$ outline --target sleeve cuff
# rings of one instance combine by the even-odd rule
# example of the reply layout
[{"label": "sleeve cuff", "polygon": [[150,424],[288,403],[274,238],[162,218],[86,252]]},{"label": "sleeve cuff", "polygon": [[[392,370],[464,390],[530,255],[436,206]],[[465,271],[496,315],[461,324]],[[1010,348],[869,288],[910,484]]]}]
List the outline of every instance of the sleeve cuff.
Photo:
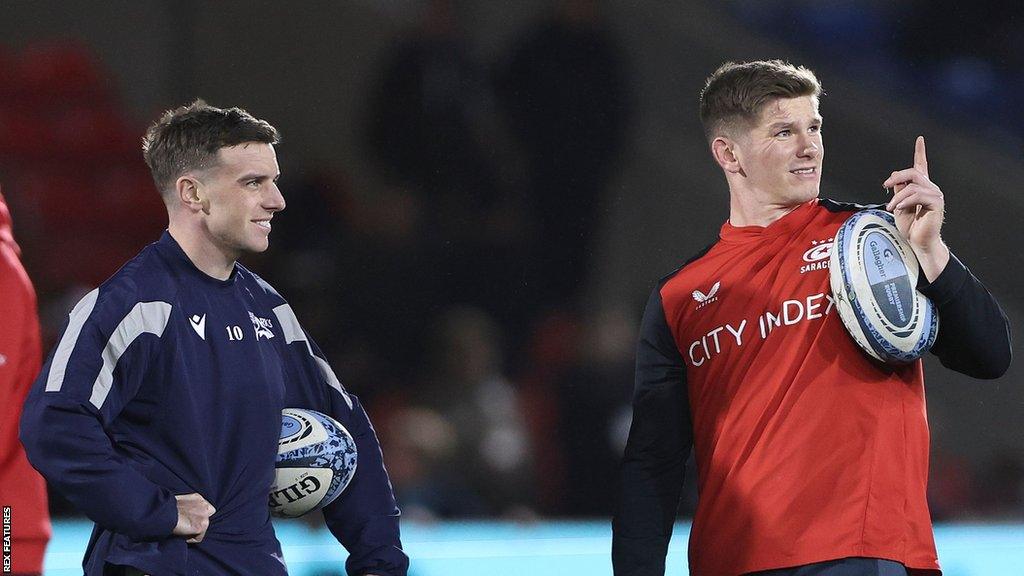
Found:
[{"label": "sleeve cuff", "polygon": [[967,280],[969,272],[962,262],[950,251],[950,258],[944,269],[933,282],[928,282],[922,273],[919,277],[918,290],[934,302],[936,306],[940,308],[954,298]]}]

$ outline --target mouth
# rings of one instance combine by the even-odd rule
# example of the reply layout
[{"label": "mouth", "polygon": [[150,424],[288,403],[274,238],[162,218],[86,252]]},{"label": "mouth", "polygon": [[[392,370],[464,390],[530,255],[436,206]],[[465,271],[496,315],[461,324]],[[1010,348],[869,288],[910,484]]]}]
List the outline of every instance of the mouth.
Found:
[{"label": "mouth", "polygon": [[795,175],[801,178],[816,178],[818,174],[818,167],[805,167],[791,170],[790,169],[790,173]]},{"label": "mouth", "polygon": [[269,232],[271,229],[270,219],[260,219],[258,220],[252,220],[252,222],[266,231]]}]

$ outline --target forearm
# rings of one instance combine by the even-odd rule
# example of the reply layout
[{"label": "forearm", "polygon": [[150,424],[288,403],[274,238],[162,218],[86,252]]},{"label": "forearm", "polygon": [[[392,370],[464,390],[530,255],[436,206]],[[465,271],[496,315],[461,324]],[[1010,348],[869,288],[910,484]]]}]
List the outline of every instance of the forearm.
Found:
[{"label": "forearm", "polygon": [[620,484],[617,509],[613,519],[613,534],[612,557],[615,576],[663,576],[665,560],[679,501],[685,469],[685,457],[682,453],[675,457],[661,461],[653,460],[627,450],[620,473]]},{"label": "forearm", "polygon": [[157,539],[170,536],[178,520],[174,496],[170,491],[154,484],[115,453],[108,437],[93,414],[78,404],[42,403],[31,398],[24,411],[21,426],[21,439],[31,463],[54,487],[83,513],[99,525],[137,540]]},{"label": "forearm", "polygon": [[661,576],[664,572],[664,562],[682,487],[685,465],[693,440],[692,424],[683,361],[665,318],[659,289],[655,289],[650,297],[643,316],[637,350],[637,363],[632,422],[622,463],[616,512],[613,521],[613,565],[616,576]]},{"label": "forearm", "polygon": [[352,575],[377,574],[381,576],[405,576],[408,569],[408,559],[401,547],[399,524],[400,513],[396,503],[375,432],[357,397],[349,395],[353,404],[350,412],[336,415],[348,417],[339,420],[348,428],[356,443],[358,458],[356,473],[349,485],[336,501],[324,509],[324,516],[328,527],[351,554],[346,563],[348,573]]},{"label": "forearm", "polygon": [[920,290],[936,304],[939,314],[939,334],[932,351],[949,368],[976,378],[998,378],[1008,369],[1011,357],[1009,323],[998,303],[979,280],[954,256],[949,256],[948,263],[934,281],[921,286]]}]

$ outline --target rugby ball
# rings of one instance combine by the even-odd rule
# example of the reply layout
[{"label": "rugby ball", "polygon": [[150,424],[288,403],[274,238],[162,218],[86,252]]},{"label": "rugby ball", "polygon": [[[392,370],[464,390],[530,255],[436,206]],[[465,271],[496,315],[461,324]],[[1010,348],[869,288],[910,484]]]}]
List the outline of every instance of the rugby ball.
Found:
[{"label": "rugby ball", "polygon": [[906,364],[919,358],[933,345],[937,335],[939,318],[934,304],[916,289],[919,272],[919,264],[911,247],[896,227],[893,215],[886,211],[870,209],[857,212],[845,221],[835,236],[830,258],[830,282],[838,313],[847,330],[859,346],[872,357],[888,364]]},{"label": "rugby ball", "polygon": [[274,482],[269,492],[269,506],[273,515],[283,517],[294,518],[328,505],[338,497],[351,480],[356,470],[357,456],[355,441],[350,434],[339,422],[324,414],[309,409],[287,408],[282,411],[282,421]]}]

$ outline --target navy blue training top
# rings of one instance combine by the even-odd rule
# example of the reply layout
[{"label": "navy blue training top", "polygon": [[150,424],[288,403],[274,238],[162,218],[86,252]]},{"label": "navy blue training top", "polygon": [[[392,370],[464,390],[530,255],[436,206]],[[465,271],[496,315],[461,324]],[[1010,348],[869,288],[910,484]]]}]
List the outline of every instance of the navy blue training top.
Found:
[{"label": "navy blue training top", "polygon": [[[346,392],[316,344],[302,328],[289,305],[267,282],[237,263],[228,280],[216,280],[196,268],[167,231],[75,306],[58,344],[45,365],[26,402],[21,423],[21,437],[30,460],[52,485],[96,523],[83,563],[87,576],[102,575],[107,565],[132,566],[152,575],[287,574],[269,514],[268,494],[273,478],[283,407],[309,408],[329,414],[343,424],[356,440],[359,462],[354,478],[341,496],[323,510],[328,528],[348,550],[347,573],[405,576],[408,564],[399,539],[398,510],[373,428],[356,397]],[[171,533],[178,519],[174,495],[198,492],[216,508],[203,542],[191,545]]]}]

